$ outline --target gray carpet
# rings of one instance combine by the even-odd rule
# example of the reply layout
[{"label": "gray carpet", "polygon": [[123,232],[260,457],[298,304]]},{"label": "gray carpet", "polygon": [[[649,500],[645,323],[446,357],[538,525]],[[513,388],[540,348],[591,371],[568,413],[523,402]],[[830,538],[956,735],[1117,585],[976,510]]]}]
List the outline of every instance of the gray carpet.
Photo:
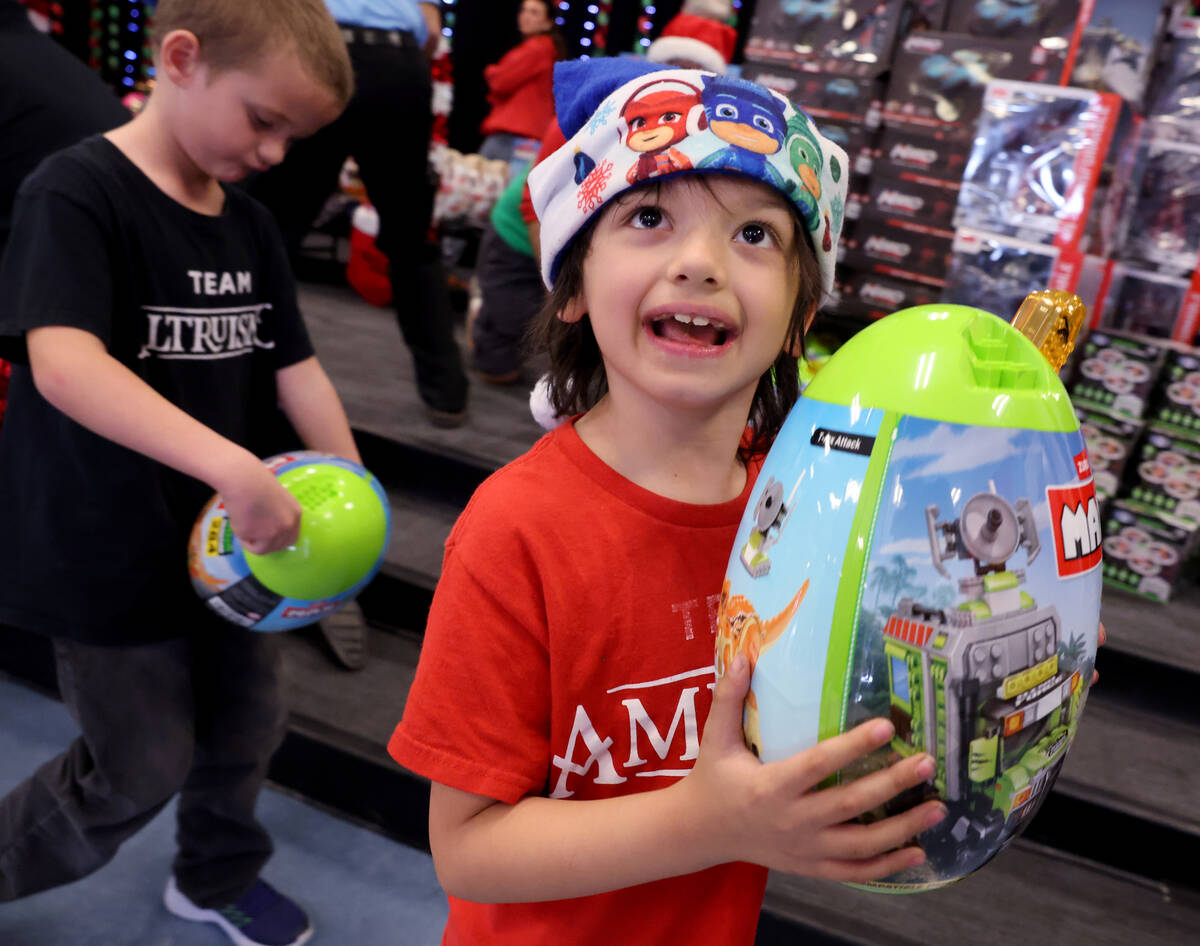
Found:
[{"label": "gray carpet", "polygon": [[[314,924],[313,946],[436,946],[446,917],[446,903],[428,856],[272,789],[262,794],[258,812],[275,840],[276,852],[262,876],[305,906]],[[0,906],[0,943],[4,946],[220,946],[229,942],[215,926],[185,922],[165,912],[160,899],[174,852],[174,807],[173,803],[119,851],[108,865],[81,881]],[[62,750],[74,736],[77,729],[61,704],[0,675],[0,795],[8,791],[46,759]]]}]

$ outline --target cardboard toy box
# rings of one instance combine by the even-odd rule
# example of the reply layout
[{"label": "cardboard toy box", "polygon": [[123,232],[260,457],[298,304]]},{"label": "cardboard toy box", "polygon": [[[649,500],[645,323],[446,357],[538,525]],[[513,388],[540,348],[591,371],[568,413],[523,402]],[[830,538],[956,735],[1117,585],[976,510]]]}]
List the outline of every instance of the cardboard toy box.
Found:
[{"label": "cardboard toy box", "polygon": [[1125,502],[1133,508],[1156,514],[1171,524],[1190,530],[1200,529],[1200,443],[1189,437],[1150,425],[1139,444],[1130,471],[1130,483]]},{"label": "cardboard toy box", "polygon": [[1102,411],[1076,406],[1075,410],[1087,448],[1097,494],[1103,502],[1118,495],[1121,490],[1129,460],[1136,447],[1144,426],[1141,422],[1109,414]]},{"label": "cardboard toy box", "polygon": [[908,280],[904,280],[868,271],[862,271],[846,268],[841,271],[837,286],[838,298],[837,311],[843,314],[864,318],[879,318],[899,310],[919,305],[933,304],[939,300],[940,290],[936,287]]},{"label": "cardboard toy box", "polygon": [[900,227],[879,219],[862,219],[848,237],[842,239],[838,260],[851,268],[918,282],[941,289],[944,284],[945,276],[950,264],[952,239],[941,232],[922,233],[914,229]]},{"label": "cardboard toy box", "polygon": [[787,63],[807,62],[825,71],[855,76],[876,76],[886,71],[892,60],[895,43],[911,19],[909,0],[758,0],[747,36],[745,51],[746,58]]},{"label": "cardboard toy box", "polygon": [[1102,530],[1104,537],[1102,572],[1105,584],[1124,589],[1144,597],[1164,603],[1168,601],[1185,576],[1188,559],[1194,549],[1197,533],[1167,522],[1155,515],[1141,511],[1118,499],[1109,503]]},{"label": "cardboard toy box", "polygon": [[1077,356],[1073,360],[1074,371],[1066,387],[1074,404],[1090,407],[1135,420],[1144,418],[1166,358],[1167,348],[1165,343],[1139,336],[1102,329],[1091,331],[1077,349]]},{"label": "cardboard toy box", "polygon": [[1153,397],[1149,417],[1154,424],[1168,431],[1200,441],[1200,351],[1195,349],[1185,350],[1169,349],[1166,354],[1166,359],[1160,374],[1158,387]]},{"label": "cardboard toy box", "polygon": [[875,161],[880,170],[900,176],[910,175],[918,178],[929,178],[959,184],[962,180],[970,150],[970,142],[924,135],[904,127],[885,126],[879,136],[879,141],[875,151]]},{"label": "cardboard toy box", "polygon": [[1042,48],[1026,41],[933,32],[914,32],[905,37],[897,51],[882,109],[884,123],[922,130],[927,134],[968,141],[973,137],[987,82],[1000,78],[1036,82],[1058,82],[1062,65],[1049,59]]},{"label": "cardboard toy box", "polygon": [[873,129],[879,127],[881,103],[885,87],[880,79],[858,79],[821,70],[810,64],[748,59],[742,67],[742,77],[784,95],[822,126],[823,121],[831,121]]},{"label": "cardboard toy box", "polygon": [[956,184],[895,172],[894,168],[878,166],[871,178],[868,199],[863,208],[863,216],[884,220],[898,226],[915,225],[924,233],[930,229],[944,231],[938,235],[951,236],[959,191]]}]

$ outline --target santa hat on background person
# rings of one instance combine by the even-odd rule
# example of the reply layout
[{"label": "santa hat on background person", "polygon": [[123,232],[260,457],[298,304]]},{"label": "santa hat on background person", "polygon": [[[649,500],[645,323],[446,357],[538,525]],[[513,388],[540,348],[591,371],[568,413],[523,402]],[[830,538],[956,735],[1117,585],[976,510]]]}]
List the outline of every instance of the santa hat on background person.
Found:
[{"label": "santa hat on background person", "polygon": [[738,34],[728,22],[732,12],[730,0],[685,0],[680,13],[668,22],[659,37],[647,48],[646,57],[651,63],[686,62],[717,73],[724,73],[734,54]]}]

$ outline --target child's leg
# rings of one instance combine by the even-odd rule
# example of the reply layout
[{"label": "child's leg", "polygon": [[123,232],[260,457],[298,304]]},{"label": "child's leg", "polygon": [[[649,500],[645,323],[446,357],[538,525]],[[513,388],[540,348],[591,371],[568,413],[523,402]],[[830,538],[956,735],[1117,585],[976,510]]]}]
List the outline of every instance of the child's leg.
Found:
[{"label": "child's leg", "polygon": [[189,647],[183,639],[150,645],[110,647],[55,641],[59,688],[64,702],[82,732],[65,752],[47,763],[0,801],[0,900],[10,900],[79,879],[105,864],[125,841],[156,815],[182,785],[192,764],[193,712]]},{"label": "child's leg", "polygon": [[503,377],[519,370],[523,361],[522,342],[527,327],[545,299],[545,289],[535,260],[514,249],[489,225],[481,241],[476,272],[482,294],[482,305],[473,323],[473,337],[475,368],[486,377]]},{"label": "child's leg", "polygon": [[194,637],[194,685],[196,696],[196,731],[194,764],[181,791],[178,812],[178,851],[173,868],[178,888],[197,906],[208,908],[233,903],[251,888],[272,851],[271,839],[255,816],[255,805],[266,776],[269,760],[281,742],[286,728],[286,711],[280,693],[281,654],[278,635],[242,630],[215,618]]}]

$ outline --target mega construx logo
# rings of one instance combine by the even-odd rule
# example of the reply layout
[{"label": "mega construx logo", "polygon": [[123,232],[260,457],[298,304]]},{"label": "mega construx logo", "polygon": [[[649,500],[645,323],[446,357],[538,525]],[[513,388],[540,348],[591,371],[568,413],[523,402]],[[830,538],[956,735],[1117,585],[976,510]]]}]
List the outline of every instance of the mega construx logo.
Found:
[{"label": "mega construx logo", "polygon": [[872,234],[864,243],[864,250],[869,254],[880,256],[895,260],[903,260],[911,251],[911,247],[905,244]]},{"label": "mega construx logo", "polygon": [[1049,486],[1046,490],[1052,528],[1054,534],[1058,573],[1060,578],[1075,577],[1096,567],[1101,563],[1102,551],[1099,505],[1092,480],[1090,476],[1082,482],[1059,486]]},{"label": "mega construx logo", "polygon": [[932,166],[938,160],[938,154],[936,150],[921,148],[905,143],[898,143],[890,150],[890,156],[893,161],[917,165],[927,168]]},{"label": "mega construx logo", "polygon": [[878,206],[883,209],[904,211],[910,213],[916,213],[920,211],[924,203],[922,198],[891,189],[883,189],[878,196]]}]

